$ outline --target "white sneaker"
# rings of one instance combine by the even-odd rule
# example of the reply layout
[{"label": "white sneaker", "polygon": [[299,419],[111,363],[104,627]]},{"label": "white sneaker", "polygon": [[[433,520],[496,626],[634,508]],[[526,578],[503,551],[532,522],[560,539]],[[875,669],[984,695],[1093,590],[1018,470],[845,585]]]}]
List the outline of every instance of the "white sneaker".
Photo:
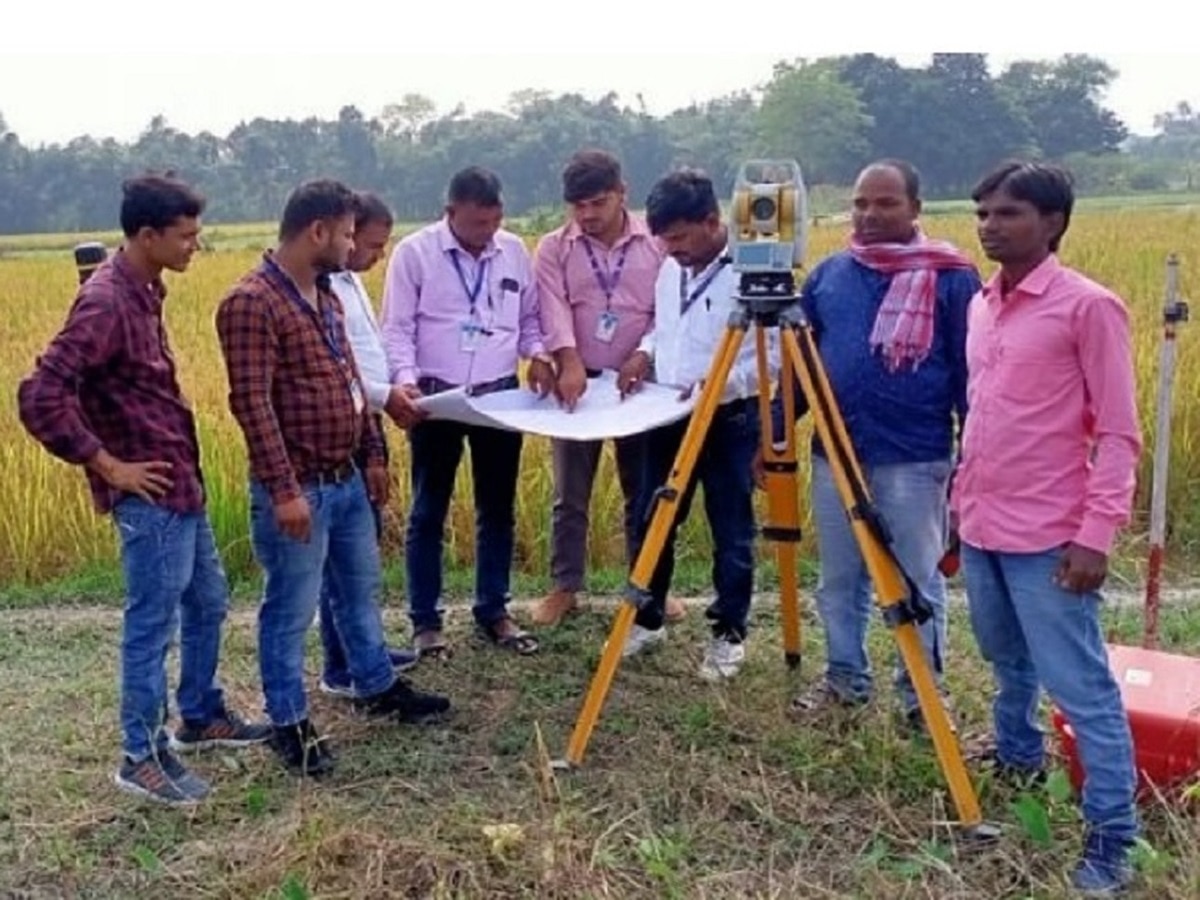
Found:
[{"label": "white sneaker", "polygon": [[718,681],[731,678],[737,674],[745,660],[745,647],[742,641],[733,642],[728,636],[713,637],[709,643],[699,671],[700,677],[707,681]]},{"label": "white sneaker", "polygon": [[665,626],[661,626],[657,629],[649,629],[634,623],[622,652],[622,657],[627,658],[633,656],[662,644],[666,640],[667,632]]}]

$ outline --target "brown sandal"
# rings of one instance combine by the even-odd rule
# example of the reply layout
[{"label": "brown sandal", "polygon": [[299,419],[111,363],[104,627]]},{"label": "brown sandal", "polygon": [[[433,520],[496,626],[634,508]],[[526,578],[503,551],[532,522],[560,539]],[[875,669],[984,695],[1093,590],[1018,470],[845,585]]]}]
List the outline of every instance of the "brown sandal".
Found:
[{"label": "brown sandal", "polygon": [[413,647],[419,659],[440,659],[449,658],[452,652],[450,646],[445,639],[443,633],[440,629],[429,629],[414,634]]},{"label": "brown sandal", "polygon": [[[536,654],[540,648],[540,642],[536,636],[522,629],[510,617],[505,617],[487,626],[481,625],[476,626],[480,635],[498,647],[511,651],[519,655],[527,656]],[[503,633],[499,633],[499,629],[507,623],[510,628]]]}]

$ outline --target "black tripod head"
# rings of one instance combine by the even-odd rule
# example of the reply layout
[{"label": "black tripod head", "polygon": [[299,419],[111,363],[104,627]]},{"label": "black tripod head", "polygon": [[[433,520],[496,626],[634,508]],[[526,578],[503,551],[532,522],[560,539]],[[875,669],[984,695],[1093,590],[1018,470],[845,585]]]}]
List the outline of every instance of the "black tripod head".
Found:
[{"label": "black tripod head", "polygon": [[86,281],[100,264],[105,261],[107,254],[105,246],[99,242],[86,242],[75,245],[74,252],[75,263],[78,271],[79,282],[80,286]]}]

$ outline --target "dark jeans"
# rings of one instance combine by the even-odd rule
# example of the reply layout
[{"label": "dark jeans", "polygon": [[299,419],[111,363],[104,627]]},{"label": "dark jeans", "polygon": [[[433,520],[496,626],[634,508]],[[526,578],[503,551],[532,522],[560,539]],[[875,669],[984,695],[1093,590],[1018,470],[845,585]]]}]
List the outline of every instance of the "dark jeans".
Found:
[{"label": "dark jeans", "polygon": [[514,507],[522,441],[520,433],[441,420],[424,422],[410,429],[412,499],[405,544],[410,615],[415,633],[442,628],[441,596],[443,531],[465,442],[469,445],[475,509],[475,602],[472,610],[477,623],[486,628],[506,617],[514,543]]},{"label": "dark jeans", "polygon": [[[678,525],[687,518],[697,484],[703,485],[705,511],[713,541],[712,579],[717,597],[705,615],[713,622],[713,632],[729,632],[745,637],[753,584],[755,524],[753,506],[752,462],[759,442],[759,420],[756,398],[726,403],[717,409],[699,455],[693,478],[682,498],[650,583],[651,603],[637,613],[636,624],[655,630],[663,625],[666,599],[674,569],[674,547]],[[685,419],[646,433],[645,459],[639,505],[638,551],[651,524],[653,493],[667,481],[689,421]]]}]

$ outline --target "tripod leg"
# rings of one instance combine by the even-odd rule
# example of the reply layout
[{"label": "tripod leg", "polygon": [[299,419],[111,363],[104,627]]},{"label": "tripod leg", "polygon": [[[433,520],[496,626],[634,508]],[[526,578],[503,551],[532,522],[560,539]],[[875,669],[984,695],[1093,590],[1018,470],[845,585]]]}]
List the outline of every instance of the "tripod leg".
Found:
[{"label": "tripod leg", "polygon": [[[795,437],[794,397],[790,391],[783,393],[785,438],[782,449],[776,451],[773,441],[770,411],[770,393],[771,389],[766,334],[760,322],[756,327],[756,347],[762,456],[767,506],[767,519],[761,530],[763,538],[776,544],[780,589],[780,605],[785,661],[789,668],[797,668],[801,661],[801,634],[799,612],[796,547],[802,536],[800,526],[797,451]],[[783,384],[791,384],[793,369],[790,359],[785,355],[781,361]]]},{"label": "tripod leg", "polygon": [[638,609],[649,601],[649,585],[676,516],[678,505],[690,481],[745,333],[744,328],[731,324],[725,332],[698,398],[666,484],[656,492],[650,524],[631,572],[630,583],[589,688],[569,742],[565,762],[569,765],[579,766],[610,687]]},{"label": "tripod leg", "polygon": [[884,527],[872,505],[870,496],[809,328],[781,329],[782,352],[797,372],[854,533],[870,575],[885,622],[891,628],[916,693],[921,710],[961,822],[987,838],[977,797],[964,764],[958,741],[940,697],[914,623],[917,619],[910,586],[890,549]]}]

